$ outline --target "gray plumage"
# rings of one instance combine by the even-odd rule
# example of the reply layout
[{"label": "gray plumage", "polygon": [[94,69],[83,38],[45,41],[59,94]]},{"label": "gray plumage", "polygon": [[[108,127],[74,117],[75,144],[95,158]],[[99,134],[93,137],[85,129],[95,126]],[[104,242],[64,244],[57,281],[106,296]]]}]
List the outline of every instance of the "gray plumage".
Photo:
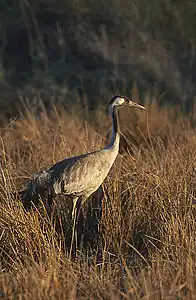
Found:
[{"label": "gray plumage", "polygon": [[61,194],[66,195],[70,195],[76,197],[82,197],[82,203],[94,192],[98,189],[106,177],[118,153],[119,144],[117,142],[113,147],[107,148],[90,153],[74,157],[68,158],[57,163],[48,170],[46,171],[42,171],[34,175],[34,179],[28,183],[27,189],[23,193],[23,201],[24,205],[28,205],[29,201],[35,201],[38,196],[44,198],[49,196],[53,197]]},{"label": "gray plumage", "polygon": [[24,206],[28,206],[31,201],[36,201],[39,197],[51,199],[56,195],[69,195],[73,197],[76,204],[78,198],[81,197],[83,203],[91,194],[97,190],[107,176],[117,156],[119,148],[120,134],[118,125],[117,108],[127,103],[129,106],[133,106],[144,109],[145,108],[125,97],[121,96],[114,96],[109,103],[109,111],[113,122],[112,135],[110,143],[106,148],[78,156],[68,158],[58,162],[49,169],[40,172],[34,175],[34,178],[29,183],[26,189],[20,193],[21,198]]}]

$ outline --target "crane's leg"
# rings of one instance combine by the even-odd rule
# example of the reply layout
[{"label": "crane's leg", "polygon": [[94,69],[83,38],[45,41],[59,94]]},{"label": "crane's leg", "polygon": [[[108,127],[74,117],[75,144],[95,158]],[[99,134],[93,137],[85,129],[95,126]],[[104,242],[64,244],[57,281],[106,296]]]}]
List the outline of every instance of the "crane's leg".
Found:
[{"label": "crane's leg", "polygon": [[73,200],[72,217],[71,221],[72,227],[72,235],[71,239],[70,254],[70,258],[74,257],[73,256],[73,251],[76,252],[77,245],[76,244],[77,241],[75,240],[77,239],[76,236],[77,235],[76,232],[76,226],[77,210],[77,202],[79,197],[75,197]]},{"label": "crane's leg", "polygon": [[96,263],[98,264],[102,262],[103,258],[102,240],[101,235],[100,229],[102,220],[103,220],[104,213],[103,208],[103,201],[105,193],[105,192],[102,186],[98,189],[97,198],[97,224],[96,228],[97,232],[97,250]]}]

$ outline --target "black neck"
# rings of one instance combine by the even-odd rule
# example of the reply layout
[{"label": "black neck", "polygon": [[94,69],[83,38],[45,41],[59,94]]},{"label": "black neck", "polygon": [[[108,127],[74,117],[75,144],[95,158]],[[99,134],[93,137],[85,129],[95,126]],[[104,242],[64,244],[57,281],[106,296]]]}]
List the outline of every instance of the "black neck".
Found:
[{"label": "black neck", "polygon": [[112,109],[111,113],[109,114],[111,114],[112,122],[112,134],[109,145],[108,146],[109,148],[114,146],[115,144],[118,145],[119,145],[119,135],[120,131],[119,127],[118,118],[117,108],[114,106]]},{"label": "black neck", "polygon": [[118,119],[117,107],[114,106],[112,113],[113,126],[113,130],[115,134],[120,132],[119,124]]}]

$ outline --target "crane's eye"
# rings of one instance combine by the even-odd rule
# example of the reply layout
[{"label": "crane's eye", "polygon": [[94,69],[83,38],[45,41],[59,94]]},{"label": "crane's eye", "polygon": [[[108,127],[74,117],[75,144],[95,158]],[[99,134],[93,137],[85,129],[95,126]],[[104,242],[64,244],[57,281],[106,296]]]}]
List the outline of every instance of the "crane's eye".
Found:
[{"label": "crane's eye", "polygon": [[129,101],[130,100],[126,97],[124,97],[125,102],[128,103]]}]

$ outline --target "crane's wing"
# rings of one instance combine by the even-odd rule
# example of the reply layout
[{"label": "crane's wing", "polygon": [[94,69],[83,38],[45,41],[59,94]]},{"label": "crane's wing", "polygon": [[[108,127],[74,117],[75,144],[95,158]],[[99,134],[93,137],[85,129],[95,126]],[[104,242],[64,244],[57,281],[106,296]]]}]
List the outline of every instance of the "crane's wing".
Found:
[{"label": "crane's wing", "polygon": [[109,154],[106,150],[102,150],[80,156],[69,158],[60,162],[56,164],[49,170],[53,184],[55,194],[70,194],[81,195],[85,192],[86,194],[90,194],[98,188],[101,184],[107,175],[113,163]]}]

